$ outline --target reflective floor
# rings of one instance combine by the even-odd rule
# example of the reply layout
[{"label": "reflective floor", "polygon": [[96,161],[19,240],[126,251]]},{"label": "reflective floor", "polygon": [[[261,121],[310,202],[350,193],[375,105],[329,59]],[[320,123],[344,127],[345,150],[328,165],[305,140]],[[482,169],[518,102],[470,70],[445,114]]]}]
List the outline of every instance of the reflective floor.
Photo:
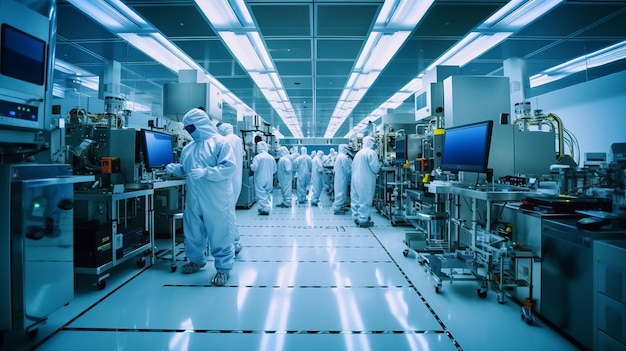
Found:
[{"label": "reflective floor", "polygon": [[[275,208],[269,216],[259,216],[255,206],[248,210],[237,210],[238,225],[244,250],[238,256],[227,286],[221,287],[211,286],[211,280],[215,272],[210,264],[196,274],[184,275],[179,270],[172,272],[166,255],[151,266],[139,269],[132,260],[112,270],[106,287],[100,290],[95,287],[93,277],[77,275],[74,301],[53,314],[32,340],[16,334],[5,337],[3,349],[12,350],[345,350],[576,350],[571,343],[540,321],[531,327],[520,319],[520,306],[510,299],[499,305],[493,291],[484,299],[477,297],[477,282],[445,282],[439,294],[435,292],[432,279],[419,264],[414,254],[404,257],[404,232],[408,227],[390,225],[389,221],[376,213],[371,217],[375,224],[372,228],[357,228],[349,215],[334,215],[328,197],[322,197],[319,207],[308,204],[295,204],[291,209]],[[157,248],[167,248],[167,242],[157,241]]]}]

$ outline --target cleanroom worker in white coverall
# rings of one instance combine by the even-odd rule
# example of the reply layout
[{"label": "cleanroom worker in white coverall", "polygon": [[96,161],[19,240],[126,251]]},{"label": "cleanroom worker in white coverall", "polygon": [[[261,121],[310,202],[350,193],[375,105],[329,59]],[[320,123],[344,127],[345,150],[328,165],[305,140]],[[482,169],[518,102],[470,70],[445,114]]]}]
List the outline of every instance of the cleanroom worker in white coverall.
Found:
[{"label": "cleanroom worker in white coverall", "polygon": [[183,217],[185,241],[185,251],[189,262],[182,267],[182,273],[193,273],[197,272],[206,265],[206,256],[207,244],[214,259],[214,264],[217,272],[212,281],[215,285],[225,285],[228,280],[234,261],[234,240],[230,227],[230,221],[225,221],[233,209],[232,200],[232,187],[229,179],[234,176],[236,164],[234,154],[206,113],[199,109],[195,108],[186,113],[182,120],[185,130],[189,133],[193,140],[183,148],[180,158],[180,163],[172,163],[167,165],[166,169],[167,173],[182,177],[186,176],[186,184],[187,188],[185,208]]},{"label": "cleanroom worker in white coverall", "polygon": [[291,208],[292,192],[293,172],[292,167],[293,169],[291,158],[290,160],[289,150],[284,146],[279,147],[279,155],[280,157],[277,163],[277,176],[282,196],[282,202],[277,205],[277,207],[286,208]]},{"label": "cleanroom worker in white coverall", "polygon": [[250,167],[254,174],[255,193],[258,204],[259,205],[258,210],[259,215],[269,215],[272,208],[273,176],[276,173],[277,167],[274,157],[269,154],[269,147],[267,143],[263,141],[257,142],[257,154],[253,159]]},{"label": "cleanroom worker in white coverall", "polygon": [[312,160],[311,183],[311,205],[315,206],[318,205],[319,200],[322,190],[322,179],[324,170],[323,163],[323,159],[324,155],[323,151],[319,150],[316,155]]},{"label": "cleanroom worker in white coverall", "polygon": [[232,223],[230,227],[233,232],[235,251],[236,256],[242,249],[242,245],[240,243],[240,236],[236,224],[236,205],[241,192],[242,182],[243,165],[244,151],[242,139],[234,133],[234,129],[231,123],[223,123],[219,125],[218,130],[219,134],[223,136],[226,141],[230,146],[235,156],[236,166],[235,174],[230,179],[232,187],[232,203],[233,205],[230,218]]},{"label": "cleanroom worker in white coverall", "polygon": [[356,154],[353,160],[352,166],[351,187],[351,205],[352,217],[357,225],[361,227],[370,227],[374,224],[371,220],[370,214],[373,202],[376,183],[376,176],[379,171],[381,166],[375,148],[375,142],[374,138],[370,136],[363,137],[363,146]]},{"label": "cleanroom worker in white coverall", "polygon": [[297,157],[295,161],[295,166],[297,169],[297,194],[298,202],[302,203],[306,202],[307,193],[311,180],[312,161],[310,157],[307,153],[307,147],[302,146],[300,150],[300,156]]},{"label": "cleanroom worker in white coverall", "polygon": [[347,196],[348,186],[350,181],[352,170],[352,161],[348,156],[348,146],[345,144],[339,144],[339,153],[337,154],[333,168],[334,174],[334,201],[332,207],[335,215],[345,214],[344,204]]}]

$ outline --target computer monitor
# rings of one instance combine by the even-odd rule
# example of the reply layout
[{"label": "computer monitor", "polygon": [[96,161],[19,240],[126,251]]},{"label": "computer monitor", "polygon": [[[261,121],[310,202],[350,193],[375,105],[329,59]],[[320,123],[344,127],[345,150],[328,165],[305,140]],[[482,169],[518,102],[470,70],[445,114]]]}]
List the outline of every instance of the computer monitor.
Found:
[{"label": "computer monitor", "polygon": [[174,162],[174,153],[172,140],[172,136],[168,134],[143,129],[141,130],[142,140],[142,148],[145,168],[147,172],[151,172],[154,170],[163,170],[167,164]]},{"label": "computer monitor", "polygon": [[440,167],[442,170],[453,171],[461,171],[487,173],[489,156],[493,126],[493,121],[489,120],[481,122],[447,128],[445,130]]}]

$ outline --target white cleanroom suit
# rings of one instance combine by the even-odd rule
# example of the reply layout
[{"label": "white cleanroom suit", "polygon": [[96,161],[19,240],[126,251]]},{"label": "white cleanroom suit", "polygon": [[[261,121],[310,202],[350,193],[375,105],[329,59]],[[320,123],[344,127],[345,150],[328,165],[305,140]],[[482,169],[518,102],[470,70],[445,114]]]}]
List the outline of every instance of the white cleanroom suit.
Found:
[{"label": "white cleanroom suit", "polygon": [[206,264],[205,252],[208,244],[211,254],[215,259],[215,268],[218,273],[212,281],[218,285],[224,285],[228,278],[228,274],[232,268],[234,260],[234,240],[230,226],[230,221],[225,221],[232,209],[232,188],[229,179],[234,176],[236,161],[230,147],[225,141],[204,111],[194,108],[183,117],[183,124],[193,139],[181,152],[180,163],[166,165],[166,169],[168,173],[180,176],[186,176],[187,182],[186,203],[183,217],[185,237],[185,252],[190,262],[183,266],[183,273],[195,273]]},{"label": "white cleanroom suit", "polygon": [[236,205],[241,192],[243,172],[243,163],[244,155],[243,140],[235,134],[233,126],[229,123],[223,123],[219,125],[218,130],[219,134],[223,136],[225,140],[230,146],[234,154],[236,163],[236,169],[234,175],[229,179],[232,186],[232,203],[233,205],[230,217],[231,225],[230,227],[233,232],[235,250],[236,255],[242,250],[242,246],[240,243],[240,235],[236,225]]},{"label": "white cleanroom suit", "polygon": [[347,154],[348,148],[346,144],[341,144],[339,147],[339,153],[337,154],[333,168],[334,174],[334,201],[332,206],[335,214],[343,214],[345,201],[347,196],[348,188],[352,171],[352,161]]},{"label": "white cleanroom suit", "polygon": [[276,162],[273,156],[268,153],[269,147],[266,142],[261,141],[257,143],[257,150],[258,154],[253,158],[250,168],[254,173],[254,179],[256,198],[259,206],[258,209],[259,214],[263,215],[267,215],[271,212],[272,205],[273,177],[276,172],[277,168]]},{"label": "white cleanroom suit", "polygon": [[318,204],[322,189],[322,180],[324,169],[323,165],[323,161],[324,153],[320,149],[312,160],[311,183],[311,204],[316,205]]},{"label": "white cleanroom suit", "polygon": [[312,161],[310,157],[307,153],[307,148],[303,146],[300,150],[300,156],[297,157],[295,161],[295,166],[297,169],[297,197],[299,203],[304,203],[306,200],[308,188],[310,184],[311,178]]},{"label": "white cleanroom suit", "polygon": [[370,219],[370,214],[373,201],[376,183],[376,176],[380,169],[381,165],[375,150],[375,142],[374,138],[370,136],[363,137],[363,147],[356,154],[352,164],[351,187],[351,203],[352,217],[359,226],[365,227],[369,227],[373,225]]},{"label": "white cleanroom suit", "polygon": [[291,207],[292,194],[293,168],[291,160],[289,154],[289,150],[284,146],[279,148],[279,155],[280,157],[277,163],[277,176],[282,196],[282,202],[276,207],[281,207],[286,208]]}]

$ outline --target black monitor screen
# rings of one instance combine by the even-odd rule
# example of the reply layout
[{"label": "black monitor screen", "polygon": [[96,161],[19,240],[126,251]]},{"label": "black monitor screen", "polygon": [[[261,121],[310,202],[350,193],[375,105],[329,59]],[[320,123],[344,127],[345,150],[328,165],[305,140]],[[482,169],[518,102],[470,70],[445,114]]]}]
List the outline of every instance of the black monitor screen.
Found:
[{"label": "black monitor screen", "polygon": [[441,162],[440,166],[442,170],[455,171],[462,171],[487,173],[489,154],[493,125],[492,120],[482,122],[448,128],[445,130]]},{"label": "black monitor screen", "polygon": [[406,138],[398,138],[395,140],[396,154],[396,164],[404,164],[407,158],[406,149]]},{"label": "black monitor screen", "polygon": [[171,135],[147,130],[142,130],[142,139],[144,159],[144,164],[148,173],[154,169],[163,169],[168,164],[174,162],[174,155]]},{"label": "black monitor screen", "polygon": [[24,81],[39,85],[44,85],[45,57],[46,45],[44,41],[30,35],[6,24],[2,24],[0,43],[0,74]]}]

